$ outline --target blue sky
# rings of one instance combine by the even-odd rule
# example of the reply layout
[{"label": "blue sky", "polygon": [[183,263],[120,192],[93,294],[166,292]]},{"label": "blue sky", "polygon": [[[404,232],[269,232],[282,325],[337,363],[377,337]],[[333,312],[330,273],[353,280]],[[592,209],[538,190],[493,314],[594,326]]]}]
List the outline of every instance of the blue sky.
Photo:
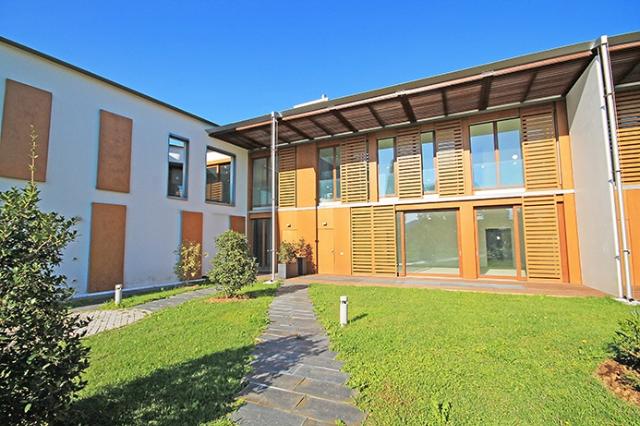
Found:
[{"label": "blue sky", "polygon": [[[350,1],[346,0],[252,1],[67,1],[0,0],[0,35],[35,48],[221,124],[291,107],[295,104],[317,98],[323,93],[333,98],[541,50],[593,39],[602,34],[611,35],[640,30],[640,12],[637,1],[456,1]],[[608,10],[598,13],[604,4]]]}]

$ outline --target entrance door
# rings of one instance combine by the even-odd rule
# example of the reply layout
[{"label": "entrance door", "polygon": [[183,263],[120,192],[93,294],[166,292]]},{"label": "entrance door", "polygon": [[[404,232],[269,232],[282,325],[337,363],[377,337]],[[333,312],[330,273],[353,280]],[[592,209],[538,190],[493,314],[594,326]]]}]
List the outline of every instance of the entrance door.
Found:
[{"label": "entrance door", "polygon": [[259,272],[269,272],[271,268],[271,218],[261,218],[259,219],[252,219],[252,252],[258,263],[258,268]]},{"label": "entrance door", "polygon": [[335,257],[334,234],[334,229],[320,229],[318,232],[318,272],[321,274],[334,274]]},{"label": "entrance door", "polygon": [[499,277],[510,277],[521,279],[526,276],[526,267],[524,257],[524,242],[522,234],[522,215],[520,206],[510,207],[489,207],[476,209],[478,270],[480,276]]}]

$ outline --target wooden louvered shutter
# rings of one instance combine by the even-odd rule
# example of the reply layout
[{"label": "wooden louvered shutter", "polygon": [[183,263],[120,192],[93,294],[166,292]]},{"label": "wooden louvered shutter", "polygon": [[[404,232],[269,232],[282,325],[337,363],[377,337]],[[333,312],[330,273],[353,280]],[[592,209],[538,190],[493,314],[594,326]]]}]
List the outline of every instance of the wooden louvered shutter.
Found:
[{"label": "wooden louvered shutter", "polygon": [[620,166],[623,184],[640,184],[640,91],[633,91],[616,94],[616,104],[618,127],[618,139]]},{"label": "wooden louvered shutter", "polygon": [[341,158],[340,171],[340,177],[341,201],[346,203],[353,202],[366,202],[368,199],[368,164],[367,145],[365,136],[344,141],[340,146],[340,154]]},{"label": "wooden louvered shutter", "polygon": [[560,281],[562,277],[562,266],[560,248],[560,237],[557,208],[557,202],[555,196],[541,196],[537,197],[527,197],[523,199],[523,215],[527,274],[530,279]]},{"label": "wooden louvered shutter", "polygon": [[437,125],[435,134],[436,140],[436,153],[438,173],[438,191],[440,196],[446,196],[463,195],[465,190],[464,179],[464,167],[462,129],[460,120],[452,122],[448,122]]},{"label": "wooden louvered shutter", "polygon": [[422,166],[420,136],[419,129],[410,129],[398,133],[396,140],[397,163],[398,183],[398,197],[401,199],[422,197],[423,193],[422,174]]},{"label": "wooden louvered shutter", "polygon": [[558,188],[560,183],[554,115],[552,106],[543,106],[522,111],[521,117],[525,188],[528,190]]},{"label": "wooden louvered shutter", "polygon": [[373,274],[373,220],[371,207],[351,208],[351,238],[352,260],[352,274]]},{"label": "wooden louvered shutter", "polygon": [[278,189],[279,205],[281,207],[296,207],[296,152],[295,147],[279,149],[279,161],[278,168],[279,166],[278,181],[279,185]]},{"label": "wooden louvered shutter", "polygon": [[358,274],[396,275],[397,268],[395,210],[393,206],[373,206],[371,207],[360,207],[351,209],[351,223],[352,263],[352,273]]}]

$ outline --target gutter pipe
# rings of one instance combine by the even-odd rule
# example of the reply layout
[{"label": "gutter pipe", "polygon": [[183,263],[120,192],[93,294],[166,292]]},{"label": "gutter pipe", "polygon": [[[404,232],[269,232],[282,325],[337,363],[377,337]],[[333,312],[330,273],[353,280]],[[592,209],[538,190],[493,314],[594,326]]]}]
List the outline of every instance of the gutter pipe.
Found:
[{"label": "gutter pipe", "polygon": [[277,125],[278,113],[272,111],[271,116],[271,241],[271,282],[276,282],[276,234],[277,230],[276,223],[276,164],[277,142]]}]

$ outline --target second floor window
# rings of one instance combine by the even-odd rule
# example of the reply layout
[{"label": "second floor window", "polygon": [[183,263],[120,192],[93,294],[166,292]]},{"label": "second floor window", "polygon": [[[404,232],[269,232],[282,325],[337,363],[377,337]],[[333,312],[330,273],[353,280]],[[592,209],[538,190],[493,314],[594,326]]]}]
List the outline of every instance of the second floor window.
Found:
[{"label": "second floor window", "polygon": [[229,204],[233,203],[233,171],[234,156],[221,152],[207,146],[206,161],[206,178],[205,197],[206,201],[210,201],[220,203]]},{"label": "second floor window", "polygon": [[252,207],[263,207],[271,205],[271,176],[270,157],[254,158],[253,160],[252,173]]},{"label": "second floor window", "polygon": [[500,121],[474,125],[470,126],[470,140],[472,160],[473,184],[475,189],[492,188],[506,186],[523,186],[523,177],[522,154],[520,136],[520,118]]},{"label": "second floor window", "polygon": [[182,198],[187,198],[188,141],[170,135],[169,140],[168,165],[168,196]]},{"label": "second floor window", "polygon": [[379,197],[391,196],[395,194],[395,178],[394,174],[395,152],[395,139],[393,138],[378,139],[378,183]]},{"label": "second floor window", "polygon": [[434,132],[425,132],[421,134],[421,142],[422,164],[422,172],[423,192],[435,192],[436,178],[435,159],[434,155],[435,151],[434,146]]},{"label": "second floor window", "polygon": [[330,201],[340,199],[340,149],[337,145],[331,147],[321,148],[319,151],[319,197],[320,201]]}]

